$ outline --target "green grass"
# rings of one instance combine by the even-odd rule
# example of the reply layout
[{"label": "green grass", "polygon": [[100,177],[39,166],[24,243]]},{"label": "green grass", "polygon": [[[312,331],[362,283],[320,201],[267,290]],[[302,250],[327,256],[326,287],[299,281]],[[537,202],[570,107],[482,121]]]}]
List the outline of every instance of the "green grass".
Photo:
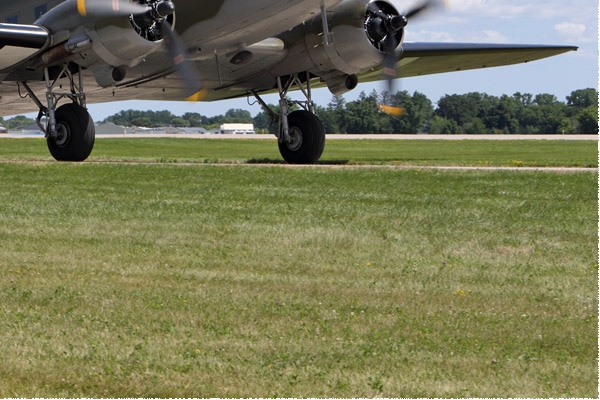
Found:
[{"label": "green grass", "polygon": [[[499,141],[479,140],[459,141],[437,140],[328,140],[321,162],[328,164],[359,164],[435,165],[508,166],[543,166],[598,167],[598,148],[596,141],[545,141],[541,140],[521,141]],[[113,160],[211,163],[216,162],[243,163],[282,163],[275,140],[213,139],[209,140],[164,138],[160,139],[132,139],[98,139],[90,160],[101,161]],[[25,158],[33,160],[51,160],[44,139],[2,139],[0,143],[0,158]]]},{"label": "green grass", "polygon": [[[403,170],[390,168],[291,168],[259,165],[96,164],[36,163],[37,152],[7,157],[18,161],[0,162],[0,397],[279,397],[598,397],[598,290],[597,173]],[[136,157],[152,159],[163,155],[140,153]]]}]

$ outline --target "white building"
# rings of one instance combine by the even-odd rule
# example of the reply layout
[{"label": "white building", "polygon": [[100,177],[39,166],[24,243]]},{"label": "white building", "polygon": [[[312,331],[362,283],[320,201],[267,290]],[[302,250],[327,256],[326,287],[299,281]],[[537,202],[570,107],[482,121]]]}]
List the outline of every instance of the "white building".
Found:
[{"label": "white building", "polygon": [[255,134],[254,128],[253,124],[233,123],[225,123],[227,124],[222,124],[219,130],[219,133],[224,134]]}]

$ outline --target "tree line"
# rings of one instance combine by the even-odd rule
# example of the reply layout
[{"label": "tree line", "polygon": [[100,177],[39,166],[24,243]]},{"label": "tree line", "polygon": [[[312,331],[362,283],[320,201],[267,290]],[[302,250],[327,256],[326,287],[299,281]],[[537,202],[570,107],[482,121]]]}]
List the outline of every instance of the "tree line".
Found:
[{"label": "tree line", "polygon": [[[346,133],[350,134],[389,133],[471,134],[490,133],[517,134],[570,134],[577,133],[598,134],[598,90],[589,88],[574,91],[561,102],[552,94],[531,94],[517,92],[511,96],[505,95],[499,97],[477,92],[462,94],[446,95],[439,99],[436,105],[422,93],[416,92],[399,91],[393,94],[373,91],[369,94],[361,92],[357,100],[347,102],[343,96],[333,96],[326,106],[316,105],[316,111],[323,123],[326,133]],[[110,122],[123,126],[159,127],[164,126],[187,127],[203,127],[208,130],[217,128],[224,123],[253,123],[258,132],[273,132],[277,129],[267,112],[262,111],[253,117],[249,111],[241,109],[230,109],[225,114],[211,117],[189,112],[179,116],[167,111],[124,110],[105,119],[105,123]],[[381,111],[380,104],[384,104],[402,107],[405,112],[400,116],[391,116]],[[13,127],[15,122],[30,122],[26,117],[18,116],[6,122],[0,117],[0,123]],[[276,111],[279,107],[271,105]]]},{"label": "tree line", "polygon": [[[438,101],[436,107],[424,94],[417,92],[411,94],[406,91],[400,91],[390,95],[385,92],[379,94],[374,91],[368,95],[362,92],[357,100],[347,103],[342,96],[334,96],[327,107],[317,107],[317,113],[321,117],[327,133],[413,133],[426,132],[432,134],[478,134],[485,133],[520,134],[551,134],[598,133],[598,91],[594,89],[574,90],[563,103],[552,94],[540,94],[516,93],[511,96],[505,95],[498,97],[476,92],[459,95],[446,95]],[[382,112],[378,106],[384,104],[402,107],[405,112],[400,116],[391,116]]]}]

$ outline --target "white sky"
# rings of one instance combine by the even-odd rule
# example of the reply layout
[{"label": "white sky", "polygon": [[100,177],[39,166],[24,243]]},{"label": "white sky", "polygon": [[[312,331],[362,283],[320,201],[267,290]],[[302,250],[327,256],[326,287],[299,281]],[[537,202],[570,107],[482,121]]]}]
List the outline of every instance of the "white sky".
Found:
[{"label": "white sky", "polygon": [[[521,65],[410,78],[403,79],[396,83],[396,90],[420,91],[435,103],[441,97],[447,94],[460,94],[477,91],[497,96],[504,94],[511,95],[517,91],[534,94],[543,93],[555,94],[562,102],[573,90],[598,87],[598,3],[592,0],[451,0],[448,10],[433,11],[415,20],[410,21],[405,34],[406,41],[487,42],[525,44],[555,44],[580,46],[579,51]],[[227,101],[191,103],[187,102],[133,101],[91,105],[90,110],[95,121],[99,121],[124,109],[134,109],[169,110],[178,116],[186,112],[196,112],[208,116],[223,114],[230,108],[247,109],[254,115],[261,111],[259,105],[249,106],[246,98]],[[380,82],[372,84],[361,84],[353,91],[344,96],[348,102],[356,99],[362,90],[368,93],[373,89],[384,90],[384,84]],[[313,97],[317,104],[326,106],[332,96],[327,89],[314,90]],[[416,1],[403,2],[391,0],[401,12],[408,10]],[[277,103],[277,96],[266,96],[267,103]]]}]

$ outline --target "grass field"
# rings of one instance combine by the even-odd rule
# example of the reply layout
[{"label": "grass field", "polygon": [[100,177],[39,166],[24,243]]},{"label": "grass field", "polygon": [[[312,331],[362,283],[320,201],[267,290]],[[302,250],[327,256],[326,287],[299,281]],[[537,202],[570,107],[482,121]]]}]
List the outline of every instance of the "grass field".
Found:
[{"label": "grass field", "polygon": [[[593,141],[546,141],[540,140],[522,141],[506,141],[473,140],[465,141],[431,140],[328,140],[321,163],[328,164],[353,164],[436,165],[511,166],[543,166],[598,167],[598,144]],[[253,140],[231,139],[208,140],[163,138],[157,139],[98,139],[90,160],[146,161],[210,163],[216,162],[243,163],[282,163],[275,140]],[[41,160],[51,160],[44,139],[3,139],[0,143],[0,158],[16,157],[20,159]]]},{"label": "grass field", "polygon": [[[283,166],[175,164],[183,159],[277,159],[276,149],[259,148],[245,157],[233,141],[214,144],[225,148],[195,156],[188,152],[192,142],[99,140],[92,159],[166,160],[173,163],[113,164],[37,162],[47,159],[43,141],[0,140],[0,397],[272,397],[598,397],[598,176],[596,172],[467,171],[379,168],[287,168]],[[374,154],[377,162],[428,164],[443,151],[431,150],[429,158],[407,153],[394,161],[362,142],[353,153],[346,144],[331,142],[323,160],[366,160],[361,151]],[[560,165],[596,165],[596,157],[563,143],[552,151]],[[476,165],[475,150],[464,147],[446,147],[441,164]],[[490,165],[513,159],[535,164],[551,164],[549,155],[525,156],[529,142],[518,153],[496,154]],[[243,140],[241,146],[260,146]]]}]

